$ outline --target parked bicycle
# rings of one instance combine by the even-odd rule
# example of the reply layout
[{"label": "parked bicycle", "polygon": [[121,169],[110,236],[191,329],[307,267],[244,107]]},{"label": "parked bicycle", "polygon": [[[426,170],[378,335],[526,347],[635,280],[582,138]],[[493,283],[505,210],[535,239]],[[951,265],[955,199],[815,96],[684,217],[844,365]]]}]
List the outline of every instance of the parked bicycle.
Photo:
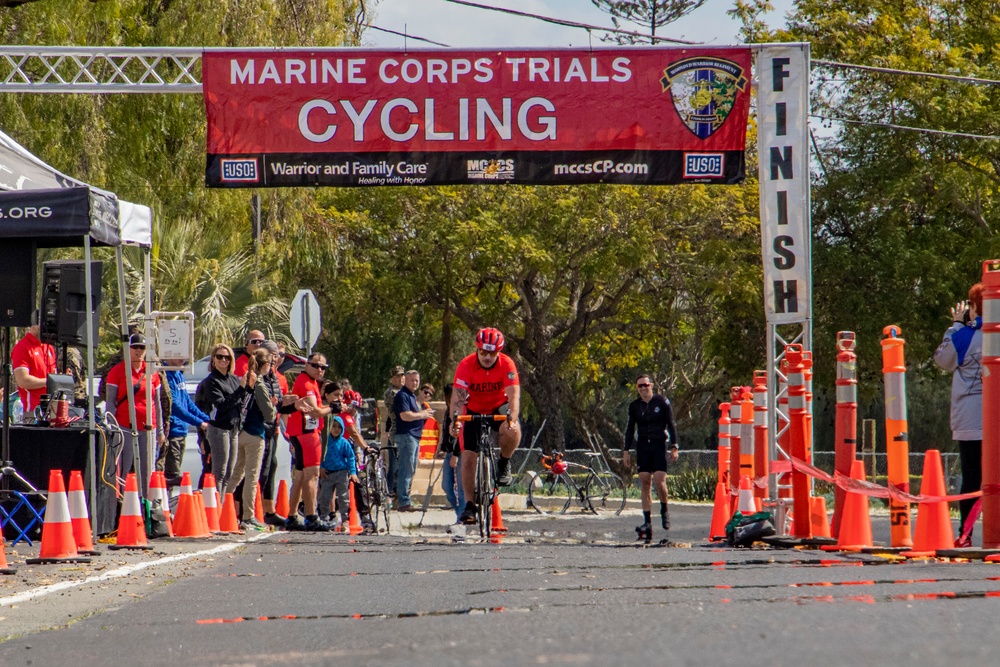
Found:
[{"label": "parked bicycle", "polygon": [[388,474],[386,461],[382,453],[397,449],[393,446],[376,448],[372,447],[365,452],[363,468],[364,476],[362,490],[367,502],[368,514],[374,533],[378,534],[381,526],[388,535],[390,528],[390,517],[392,501],[388,484]]},{"label": "parked bicycle", "polygon": [[607,512],[618,514],[624,509],[626,502],[626,491],[624,483],[619,476],[609,471],[600,471],[586,465],[566,461],[561,453],[554,452],[541,458],[543,470],[532,474],[529,483],[527,505],[540,513],[557,512],[564,515],[573,503],[582,510],[596,514]]},{"label": "parked bicycle", "polygon": [[478,518],[480,537],[487,539],[491,536],[492,522],[492,508],[494,500],[498,493],[498,487],[496,475],[496,454],[498,442],[498,435],[496,431],[485,426],[487,422],[508,420],[508,415],[456,415],[455,419],[460,422],[473,422],[479,429],[479,449],[477,462],[474,501],[478,509]]}]

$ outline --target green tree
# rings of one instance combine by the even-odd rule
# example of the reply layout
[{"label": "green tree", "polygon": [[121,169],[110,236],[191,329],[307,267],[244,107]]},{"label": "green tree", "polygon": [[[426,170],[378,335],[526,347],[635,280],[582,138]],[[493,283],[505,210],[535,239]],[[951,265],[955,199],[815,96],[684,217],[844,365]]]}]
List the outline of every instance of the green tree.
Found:
[{"label": "green tree", "polygon": [[706,0],[591,0],[595,6],[611,15],[613,24],[617,28],[621,28],[623,21],[633,23],[641,26],[649,31],[650,40],[653,44],[657,43],[656,33],[658,29],[681,18],[702,6]]}]

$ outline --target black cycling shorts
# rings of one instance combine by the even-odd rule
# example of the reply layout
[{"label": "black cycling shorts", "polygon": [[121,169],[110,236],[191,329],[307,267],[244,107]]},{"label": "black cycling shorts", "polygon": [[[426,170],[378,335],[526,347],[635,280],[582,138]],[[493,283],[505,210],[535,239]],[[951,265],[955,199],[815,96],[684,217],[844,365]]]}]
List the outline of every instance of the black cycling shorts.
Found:
[{"label": "black cycling shorts", "polygon": [[[479,441],[481,433],[480,428],[488,428],[498,433],[502,421],[490,421],[488,422],[462,422],[462,429],[460,433],[463,451],[479,452]],[[487,414],[506,414],[506,403],[493,412]],[[482,414],[468,411],[467,414],[472,415]]]},{"label": "black cycling shorts", "polygon": [[667,460],[667,442],[643,442],[641,441],[637,443],[637,458],[638,472],[644,473],[666,472],[668,463]]}]

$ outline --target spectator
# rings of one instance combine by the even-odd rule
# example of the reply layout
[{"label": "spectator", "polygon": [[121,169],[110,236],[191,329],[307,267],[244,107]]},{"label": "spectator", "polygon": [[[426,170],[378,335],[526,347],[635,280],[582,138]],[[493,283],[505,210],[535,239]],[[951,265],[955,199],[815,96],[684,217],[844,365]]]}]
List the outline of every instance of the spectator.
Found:
[{"label": "spectator", "polygon": [[419,441],[426,419],[433,417],[433,411],[429,408],[420,408],[415,392],[420,385],[420,373],[415,370],[406,371],[404,385],[396,395],[393,404],[396,420],[395,444],[397,448],[398,466],[396,489],[397,495],[397,508],[399,512],[413,512],[418,510],[411,503],[410,488],[417,464],[419,452]]},{"label": "spectator", "polygon": [[[344,436],[344,424],[341,416],[333,416],[330,420],[331,424],[324,457],[320,472],[319,503],[318,509],[321,514],[329,513],[335,528],[347,522],[349,518],[349,482],[354,482],[356,489],[361,485],[358,477],[357,462],[353,444]],[[333,513],[332,502],[336,493],[338,517]]]},{"label": "spectator", "polygon": [[[982,350],[982,283],[977,283],[969,291],[967,301],[957,303],[950,310],[953,323],[946,331],[942,342],[934,354],[935,362],[943,369],[952,373],[951,409],[950,420],[953,438],[958,444],[962,477],[961,494],[978,491],[981,487],[982,443]],[[955,547],[972,547],[971,539],[976,518],[972,513],[975,500],[963,500],[959,502],[960,514],[960,534]]]},{"label": "spectator", "polygon": [[[160,377],[154,373],[148,379],[151,387],[153,403],[148,406],[146,393],[147,373],[145,358],[146,344],[143,334],[132,334],[129,340],[129,367],[126,371],[125,361],[120,362],[109,371],[106,380],[106,411],[112,414],[125,431],[133,429],[129,402],[128,389],[131,385],[136,423],[135,430],[137,434],[136,442],[130,442],[131,438],[127,438],[121,457],[121,476],[133,470],[137,473],[143,497],[147,497],[149,479],[154,458],[152,447],[165,445],[166,441],[162,410],[157,410],[156,406],[160,400]],[[138,469],[135,468],[134,449],[137,443],[139,453]],[[143,430],[148,420],[152,425],[152,431]]]},{"label": "spectator", "polygon": [[[452,417],[446,407],[443,427],[440,432],[441,436],[439,451],[444,453],[442,473],[442,487],[449,504],[456,513],[456,522],[460,517],[465,504],[464,493],[461,485],[460,476],[457,472],[457,466],[461,453],[457,438],[450,435],[450,428]],[[447,407],[451,404],[453,384],[447,383],[444,387],[444,399]]]},{"label": "spectator", "polygon": [[208,376],[202,381],[196,393],[196,402],[200,399],[198,406],[211,417],[206,434],[211,458],[211,471],[216,481],[217,488],[221,494],[232,474],[238,447],[238,433],[241,414],[242,401],[247,392],[241,386],[240,378],[232,372],[234,353],[228,345],[216,344],[211,351],[211,369]]},{"label": "spectator", "polygon": [[[259,480],[265,524],[282,527],[287,517],[281,517],[275,511],[277,472],[277,449],[282,436],[283,416],[294,412],[295,397],[289,395],[287,382],[277,368],[283,358],[279,350],[279,346],[273,341],[267,341],[261,346],[271,354],[270,372],[259,376],[259,380],[267,385],[269,394],[276,399],[278,417],[270,422],[265,422],[265,441]],[[242,495],[242,488],[236,491]]]},{"label": "spectator", "polygon": [[[397,365],[390,371],[390,383],[382,396],[386,414],[381,441],[383,447],[395,447],[395,440],[396,420],[393,408],[395,397],[402,387],[405,374],[403,367]],[[398,452],[394,449],[389,449],[387,463],[387,481],[391,495],[395,496],[398,462]]]},{"label": "spectator", "polygon": [[237,377],[243,377],[246,375],[248,366],[252,357],[256,352],[265,342],[265,336],[261,331],[257,330],[250,331],[245,340],[245,351],[236,360],[233,372]]},{"label": "spectator", "polygon": [[227,481],[224,494],[232,492],[242,482],[241,513],[241,527],[262,530],[266,526],[255,519],[254,513],[257,488],[265,444],[267,422],[273,423],[276,418],[278,397],[270,395],[268,383],[260,380],[260,376],[270,373],[272,360],[271,353],[264,349],[258,349],[249,360],[246,374],[241,378],[240,383],[246,394],[238,440],[238,451],[232,475]]},{"label": "spectator", "polygon": [[[345,391],[341,387],[350,383],[345,381],[335,382],[331,381],[323,389],[324,403],[330,406],[332,413],[339,417],[343,428],[342,437],[354,446],[356,462],[362,459],[367,446],[356,427],[354,419],[359,405],[364,404],[360,394],[351,390]],[[365,491],[360,484],[355,484],[354,498],[363,528],[368,532],[372,532],[374,528],[370,519],[370,510]],[[326,511],[324,506],[320,511]],[[329,431],[326,438],[329,440]]]},{"label": "spectator", "polygon": [[39,404],[41,397],[45,392],[48,373],[57,373],[56,364],[56,352],[52,345],[41,342],[39,338],[38,311],[32,313],[32,323],[21,340],[14,345],[11,354],[13,374],[20,395],[25,421],[32,420],[32,413]]},{"label": "spectator", "polygon": [[[177,486],[180,482],[188,426],[193,426],[203,433],[207,430],[210,417],[197,407],[187,392],[183,370],[170,370],[165,373],[172,395],[170,418],[163,470],[168,486]],[[180,367],[184,365],[184,360],[177,359],[164,362],[167,366]]]}]

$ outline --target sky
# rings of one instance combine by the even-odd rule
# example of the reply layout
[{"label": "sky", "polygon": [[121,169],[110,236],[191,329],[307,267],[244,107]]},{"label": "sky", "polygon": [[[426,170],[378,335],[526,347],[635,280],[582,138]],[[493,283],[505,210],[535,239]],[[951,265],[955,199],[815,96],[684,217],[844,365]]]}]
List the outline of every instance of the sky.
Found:
[{"label": "sky", "polygon": [[[586,30],[549,24],[538,20],[467,7],[440,0],[377,0],[370,23],[381,27],[429,39],[455,47],[586,47],[592,43]],[[709,0],[693,13],[662,29],[660,36],[700,42],[717,46],[740,43],[738,36],[739,24],[725,13],[733,4],[733,0]],[[610,16],[594,6],[590,0],[472,0],[479,3],[589,24],[612,27]],[[368,29],[365,34],[364,45],[372,47],[397,48],[403,47],[404,38]],[[765,17],[772,26],[783,26],[785,14],[791,9],[794,0],[771,0],[775,10]],[[408,46],[428,48],[433,45],[408,40]],[[623,28],[642,31],[638,26],[624,25]],[[595,33],[593,46],[602,45]]]}]

